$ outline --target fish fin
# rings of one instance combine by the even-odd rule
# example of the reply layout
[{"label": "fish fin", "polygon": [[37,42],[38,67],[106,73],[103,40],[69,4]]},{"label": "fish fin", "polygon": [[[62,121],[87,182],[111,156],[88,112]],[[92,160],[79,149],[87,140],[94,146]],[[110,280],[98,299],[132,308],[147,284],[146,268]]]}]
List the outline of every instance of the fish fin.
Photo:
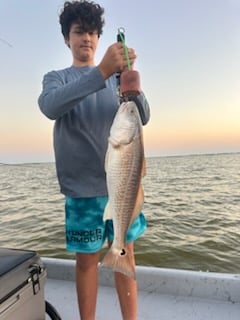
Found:
[{"label": "fish fin", "polygon": [[131,257],[126,249],[122,249],[122,253],[121,251],[116,249],[112,246],[109,250],[104,257],[102,263],[101,261],[101,266],[113,269],[115,272],[119,272],[135,280],[136,280],[135,265],[134,267],[133,261]]},{"label": "fish fin", "polygon": [[103,220],[105,221],[111,219],[112,219],[112,215],[111,212],[112,214],[111,207],[109,201],[108,201],[105,207],[103,216]]},{"label": "fish fin", "polygon": [[[135,206],[133,212],[129,226],[132,224],[132,223],[137,217],[141,211],[144,203],[144,192],[141,182],[139,185],[138,194],[137,194]],[[141,175],[142,177],[145,176],[146,172],[146,162],[145,158],[143,159]]]},{"label": "fish fin", "polygon": [[143,188],[141,183],[139,186],[139,187],[137,196],[135,205],[131,219],[129,226],[132,224],[132,223],[137,217],[140,213],[142,209],[144,201],[144,193]]},{"label": "fish fin", "polygon": [[105,165],[104,163],[105,172],[107,172],[108,163],[109,153],[109,148],[108,146],[105,156]]}]

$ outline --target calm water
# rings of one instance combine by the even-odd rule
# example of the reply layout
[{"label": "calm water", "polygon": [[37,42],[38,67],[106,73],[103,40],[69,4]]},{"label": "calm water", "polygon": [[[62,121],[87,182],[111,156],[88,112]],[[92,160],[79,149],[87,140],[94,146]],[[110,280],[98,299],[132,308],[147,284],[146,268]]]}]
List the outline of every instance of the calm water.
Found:
[{"label": "calm water", "polygon": [[[232,154],[147,158],[147,175],[144,179],[145,201],[144,209],[148,222],[148,228],[144,235],[136,242],[136,256],[138,264],[165,267],[197,270],[240,273],[240,154]],[[64,225],[64,199],[59,190],[53,163],[41,163],[43,164],[0,165],[0,247],[22,248],[37,250],[41,255],[53,257],[71,258],[74,256],[65,251]]]}]

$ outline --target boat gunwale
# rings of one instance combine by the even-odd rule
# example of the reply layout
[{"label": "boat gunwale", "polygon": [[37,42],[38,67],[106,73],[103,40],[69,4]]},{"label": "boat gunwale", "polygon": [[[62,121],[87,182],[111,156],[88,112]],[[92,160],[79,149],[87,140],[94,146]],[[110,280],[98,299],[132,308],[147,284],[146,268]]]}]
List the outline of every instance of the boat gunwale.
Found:
[{"label": "boat gunwale", "polygon": [[[144,266],[137,266],[136,270],[138,285],[138,290],[145,291],[149,293],[155,293],[176,296],[193,297],[205,299],[219,300],[223,302],[240,303],[240,274],[221,273],[175,269]],[[52,279],[70,281],[75,281],[75,260],[69,259],[63,259],[43,257],[42,260],[47,270],[47,278]],[[108,269],[99,266],[99,286],[114,287],[114,276],[112,271]]]}]

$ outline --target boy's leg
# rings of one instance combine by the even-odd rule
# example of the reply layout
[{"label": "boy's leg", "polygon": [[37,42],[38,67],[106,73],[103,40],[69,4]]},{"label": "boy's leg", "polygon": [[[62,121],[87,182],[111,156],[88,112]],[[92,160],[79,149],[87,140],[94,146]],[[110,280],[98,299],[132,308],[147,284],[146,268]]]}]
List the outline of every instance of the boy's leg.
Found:
[{"label": "boy's leg", "polygon": [[[122,273],[116,272],[115,275],[115,283],[119,299],[123,320],[137,320],[137,282],[131,278],[124,275]],[[135,267],[134,245],[134,241],[146,230],[146,221],[143,213],[140,213],[138,217],[134,221],[128,230],[126,238],[127,244],[127,250],[131,255],[132,260]],[[108,224],[108,244],[110,248],[114,238],[113,224]]]},{"label": "boy's leg", "polygon": [[[136,320],[137,318],[137,282],[131,278],[126,276],[121,273],[117,272],[115,272],[115,283],[119,299],[123,320]],[[134,247],[134,243],[132,242],[127,244],[127,248],[131,255],[133,260],[135,266]]]},{"label": "boy's leg", "polygon": [[79,308],[81,320],[94,320],[96,311],[97,292],[98,284],[98,264],[100,255],[100,252],[88,254],[82,253],[76,253],[76,283],[78,299]]},{"label": "boy's leg", "polygon": [[74,198],[66,197],[65,209],[66,217],[66,237],[67,251],[76,252],[76,284],[79,308],[81,320],[91,320],[95,319],[98,282],[98,265],[101,251],[105,238],[105,229],[106,225],[102,218],[105,206],[107,201],[107,197],[83,198]]}]

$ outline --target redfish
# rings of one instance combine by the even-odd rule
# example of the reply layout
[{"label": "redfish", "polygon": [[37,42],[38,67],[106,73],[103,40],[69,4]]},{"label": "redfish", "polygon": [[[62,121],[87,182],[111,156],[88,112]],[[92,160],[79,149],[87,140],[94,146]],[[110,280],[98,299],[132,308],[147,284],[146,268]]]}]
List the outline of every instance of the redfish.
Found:
[{"label": "redfish", "polygon": [[109,199],[104,212],[104,220],[112,219],[114,228],[114,240],[109,250],[106,254],[101,264],[102,266],[109,267],[130,277],[135,279],[135,267],[133,261],[126,247],[126,236],[128,228],[134,220],[139,214],[143,205],[144,199],[144,194],[141,182],[142,178],[145,174],[145,163],[142,128],[142,124],[136,103],[129,101],[121,104],[111,127],[105,163],[106,176]]}]

